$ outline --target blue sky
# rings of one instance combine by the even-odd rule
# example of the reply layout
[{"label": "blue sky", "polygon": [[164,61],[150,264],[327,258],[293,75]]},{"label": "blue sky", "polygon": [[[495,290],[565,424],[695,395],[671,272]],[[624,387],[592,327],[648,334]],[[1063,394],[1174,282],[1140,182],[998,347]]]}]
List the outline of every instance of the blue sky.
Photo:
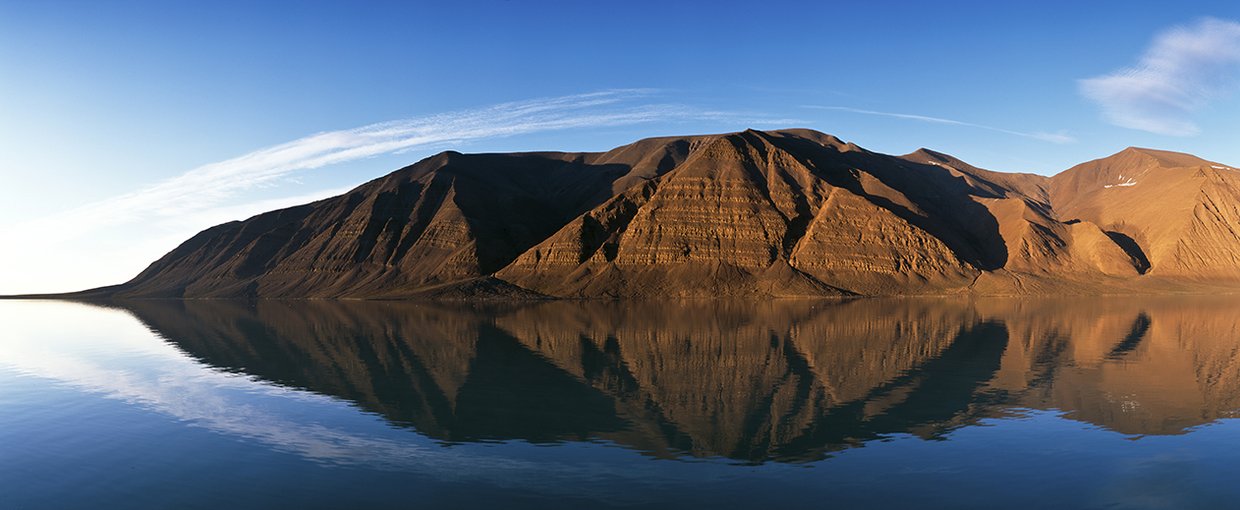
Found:
[{"label": "blue sky", "polygon": [[989,169],[1050,174],[1133,145],[1183,151],[1239,165],[1240,3],[1226,2],[948,2],[811,2],[776,5],[756,2],[199,2],[45,2],[0,0],[0,236],[34,237],[37,256],[8,248],[0,257],[0,270],[0,293],[68,290],[123,281],[185,238],[212,224],[338,192],[448,147],[464,151],[603,150],[647,136],[731,131],[747,128],[812,127],[888,154],[931,147]]}]

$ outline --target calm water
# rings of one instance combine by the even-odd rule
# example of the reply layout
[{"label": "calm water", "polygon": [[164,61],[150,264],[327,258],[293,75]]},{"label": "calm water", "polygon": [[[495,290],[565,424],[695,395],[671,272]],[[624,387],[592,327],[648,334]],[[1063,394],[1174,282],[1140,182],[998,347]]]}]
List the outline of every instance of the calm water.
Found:
[{"label": "calm water", "polygon": [[1173,299],[791,302],[761,304],[542,304],[484,309],[400,303],[267,302],[141,302],[109,307],[57,302],[0,302],[0,508],[354,508],[588,507],[1011,508],[1234,508],[1240,493],[1240,301]]}]

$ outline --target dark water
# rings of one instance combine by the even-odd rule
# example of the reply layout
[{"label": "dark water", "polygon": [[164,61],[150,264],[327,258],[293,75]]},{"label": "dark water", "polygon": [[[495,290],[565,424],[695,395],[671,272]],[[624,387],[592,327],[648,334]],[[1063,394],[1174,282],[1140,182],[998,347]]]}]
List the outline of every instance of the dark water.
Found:
[{"label": "dark water", "polygon": [[483,308],[396,303],[312,302],[140,302],[108,307],[54,302],[0,302],[0,508],[510,508],[689,507],[746,508],[1235,508],[1240,495],[1240,314],[1235,300],[1175,299],[1011,300],[636,304],[559,303]]}]

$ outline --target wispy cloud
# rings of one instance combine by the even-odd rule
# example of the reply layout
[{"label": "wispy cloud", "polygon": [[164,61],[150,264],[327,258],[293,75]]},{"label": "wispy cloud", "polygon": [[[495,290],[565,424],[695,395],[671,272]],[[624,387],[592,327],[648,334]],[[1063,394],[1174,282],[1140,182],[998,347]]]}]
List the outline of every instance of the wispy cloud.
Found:
[{"label": "wispy cloud", "polygon": [[1081,80],[1079,84],[1081,93],[1101,107],[1104,117],[1117,126],[1173,136],[1193,136],[1201,131],[1192,118],[1192,114],[1207,106],[1211,102],[1235,90],[1237,76],[1240,72],[1240,23],[1212,18],[1204,18],[1191,25],[1175,27],[1157,36],[1136,65],[1102,76]]},{"label": "wispy cloud", "polygon": [[886,112],[839,106],[802,105],[806,108],[847,112],[852,113],[901,119],[930,123],[975,128],[1059,144],[1073,143],[1077,140],[1064,133],[1024,132],[950,119],[913,114]]},{"label": "wispy cloud", "polygon": [[689,117],[688,109],[680,106],[642,103],[651,93],[645,90],[617,90],[546,99],[505,103],[489,107],[373,124],[351,129],[319,133],[190,170],[178,176],[135,191],[66,211],[64,215],[88,220],[92,227],[102,223],[115,223],[155,217],[170,217],[215,206],[238,193],[269,184],[297,172],[379,155],[466,142],[473,140],[564,129],[621,125]]},{"label": "wispy cloud", "polygon": [[[257,202],[250,192],[294,182],[299,172],[386,154],[443,148],[472,141],[559,130],[608,127],[665,121],[763,122],[756,116],[696,109],[684,105],[657,103],[658,90],[626,89],[505,103],[492,106],[372,124],[350,129],[318,133],[214,163],[204,165],[134,191],[78,206],[48,217],[17,224],[0,225],[0,236],[43,246],[38,254],[15,250],[0,251],[0,265],[27,268],[22,274],[6,275],[0,285],[0,293],[65,290],[125,280],[164,251],[138,254],[138,250],[170,250],[169,239],[183,239],[210,225],[264,211],[258,207],[294,205],[288,200],[317,199],[344,191],[336,189],[308,193],[301,186],[295,197]],[[126,238],[125,249],[109,252],[81,240],[88,237],[92,240]],[[80,283],[50,284],[53,279],[75,280]],[[112,261],[134,259],[119,269]],[[63,254],[54,262],[47,257],[50,252]],[[84,274],[100,275],[89,281],[79,279]]]}]

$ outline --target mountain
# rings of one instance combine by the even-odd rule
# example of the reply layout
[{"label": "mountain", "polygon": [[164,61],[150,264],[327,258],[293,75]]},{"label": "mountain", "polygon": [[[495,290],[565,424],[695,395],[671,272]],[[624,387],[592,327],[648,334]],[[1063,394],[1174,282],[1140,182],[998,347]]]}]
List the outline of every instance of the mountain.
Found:
[{"label": "mountain", "polygon": [[1064,220],[1079,219],[1097,224],[1120,245],[1126,247],[1138,261],[1138,269],[1151,275],[1193,280],[1238,279],[1240,273],[1240,170],[1185,154],[1145,149],[1129,148],[1113,156],[1081,164],[1053,177],[1047,192]]},{"label": "mountain", "polygon": [[438,154],[333,198],[216,226],[189,239],[127,283],[91,294],[127,298],[477,298],[584,298],[1096,293],[1190,291],[1240,284],[1240,174],[1233,168],[1179,153],[1134,148],[1075,167],[1053,177],[988,171],[926,148],[904,156],[879,154],[814,130],[794,129],[648,139],[601,153]]},{"label": "mountain", "polygon": [[[217,226],[200,233],[160,259],[118,290],[117,295],[140,297],[224,297],[247,296],[295,297],[400,296],[410,290],[481,278],[494,272],[577,216],[614,195],[614,189],[674,165],[688,153],[688,139],[647,140],[603,154],[542,153],[468,155],[444,152],[365,184],[341,196]],[[487,283],[488,289],[522,293],[499,282]]]}]

